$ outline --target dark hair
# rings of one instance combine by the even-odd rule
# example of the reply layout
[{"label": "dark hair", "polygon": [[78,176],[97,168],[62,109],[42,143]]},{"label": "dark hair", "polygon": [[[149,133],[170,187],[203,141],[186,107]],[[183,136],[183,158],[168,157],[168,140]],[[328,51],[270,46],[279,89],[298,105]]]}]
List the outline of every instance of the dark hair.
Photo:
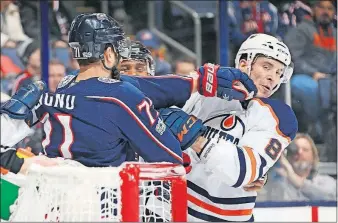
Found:
[{"label": "dark hair", "polygon": [[24,51],[22,56],[22,60],[26,67],[28,64],[28,62],[30,57],[36,50],[40,49],[40,45],[39,41],[32,41],[32,42],[28,44]]}]

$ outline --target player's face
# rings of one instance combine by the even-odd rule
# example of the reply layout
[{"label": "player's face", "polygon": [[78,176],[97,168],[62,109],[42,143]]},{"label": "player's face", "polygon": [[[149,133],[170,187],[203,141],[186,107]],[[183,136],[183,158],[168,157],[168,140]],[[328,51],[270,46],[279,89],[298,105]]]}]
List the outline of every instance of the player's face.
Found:
[{"label": "player's face", "polygon": [[134,75],[143,76],[149,76],[147,69],[147,64],[145,60],[135,60],[129,59],[131,60],[122,60],[122,63],[121,61],[119,69],[122,74],[134,76]]},{"label": "player's face", "polygon": [[263,57],[259,57],[252,63],[251,68],[250,77],[254,82],[258,90],[257,96],[260,97],[266,98],[270,97],[273,91],[274,87],[275,87],[279,84],[280,80],[285,68],[285,65],[278,61],[270,58]]},{"label": "player's face", "polygon": [[65,73],[66,71],[64,66],[60,64],[53,64],[49,65],[49,76],[48,83],[49,91],[51,92],[55,92],[57,87],[59,83],[65,75]]}]

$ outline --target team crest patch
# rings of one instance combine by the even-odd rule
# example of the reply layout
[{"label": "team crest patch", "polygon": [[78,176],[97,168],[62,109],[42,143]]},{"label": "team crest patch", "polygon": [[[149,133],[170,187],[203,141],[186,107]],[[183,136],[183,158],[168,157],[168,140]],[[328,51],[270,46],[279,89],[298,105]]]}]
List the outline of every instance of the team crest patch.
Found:
[{"label": "team crest patch", "polygon": [[236,116],[234,115],[230,115],[226,117],[225,117],[222,122],[221,124],[221,128],[225,130],[229,130],[233,129],[236,124],[237,120],[236,121]]},{"label": "team crest patch", "polygon": [[99,76],[98,81],[105,83],[109,83],[107,84],[119,82],[118,80],[105,77],[100,77]]},{"label": "team crest patch", "polygon": [[68,75],[64,77],[60,82],[57,87],[57,88],[61,88],[65,86],[71,82],[76,76],[74,75]]},{"label": "team crest patch", "polygon": [[158,122],[155,129],[160,135],[164,135],[163,134],[166,129],[166,126],[162,119],[159,118]]}]

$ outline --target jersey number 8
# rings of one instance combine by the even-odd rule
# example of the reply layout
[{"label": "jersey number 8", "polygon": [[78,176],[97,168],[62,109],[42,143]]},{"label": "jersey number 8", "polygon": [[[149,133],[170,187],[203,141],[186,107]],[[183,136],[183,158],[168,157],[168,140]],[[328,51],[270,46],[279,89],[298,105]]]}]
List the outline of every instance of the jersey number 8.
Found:
[{"label": "jersey number 8", "polygon": [[278,140],[274,138],[271,138],[268,144],[265,148],[265,151],[266,153],[271,159],[276,160],[276,159],[281,151],[282,147],[281,142]]}]

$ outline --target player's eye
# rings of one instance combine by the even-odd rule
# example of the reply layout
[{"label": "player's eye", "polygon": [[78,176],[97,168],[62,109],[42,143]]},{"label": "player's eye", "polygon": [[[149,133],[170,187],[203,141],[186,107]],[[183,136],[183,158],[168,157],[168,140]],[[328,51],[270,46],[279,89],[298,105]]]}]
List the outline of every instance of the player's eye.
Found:
[{"label": "player's eye", "polygon": [[138,72],[142,72],[146,71],[146,69],[144,65],[140,66],[137,66],[136,69]]},{"label": "player's eye", "polygon": [[138,68],[137,71],[140,72],[142,72],[146,70],[143,68]]},{"label": "player's eye", "polygon": [[123,72],[127,71],[128,68],[124,66],[121,66],[120,69],[121,72]]},{"label": "player's eye", "polygon": [[266,70],[270,70],[270,67],[266,65],[265,65],[262,67]]}]

